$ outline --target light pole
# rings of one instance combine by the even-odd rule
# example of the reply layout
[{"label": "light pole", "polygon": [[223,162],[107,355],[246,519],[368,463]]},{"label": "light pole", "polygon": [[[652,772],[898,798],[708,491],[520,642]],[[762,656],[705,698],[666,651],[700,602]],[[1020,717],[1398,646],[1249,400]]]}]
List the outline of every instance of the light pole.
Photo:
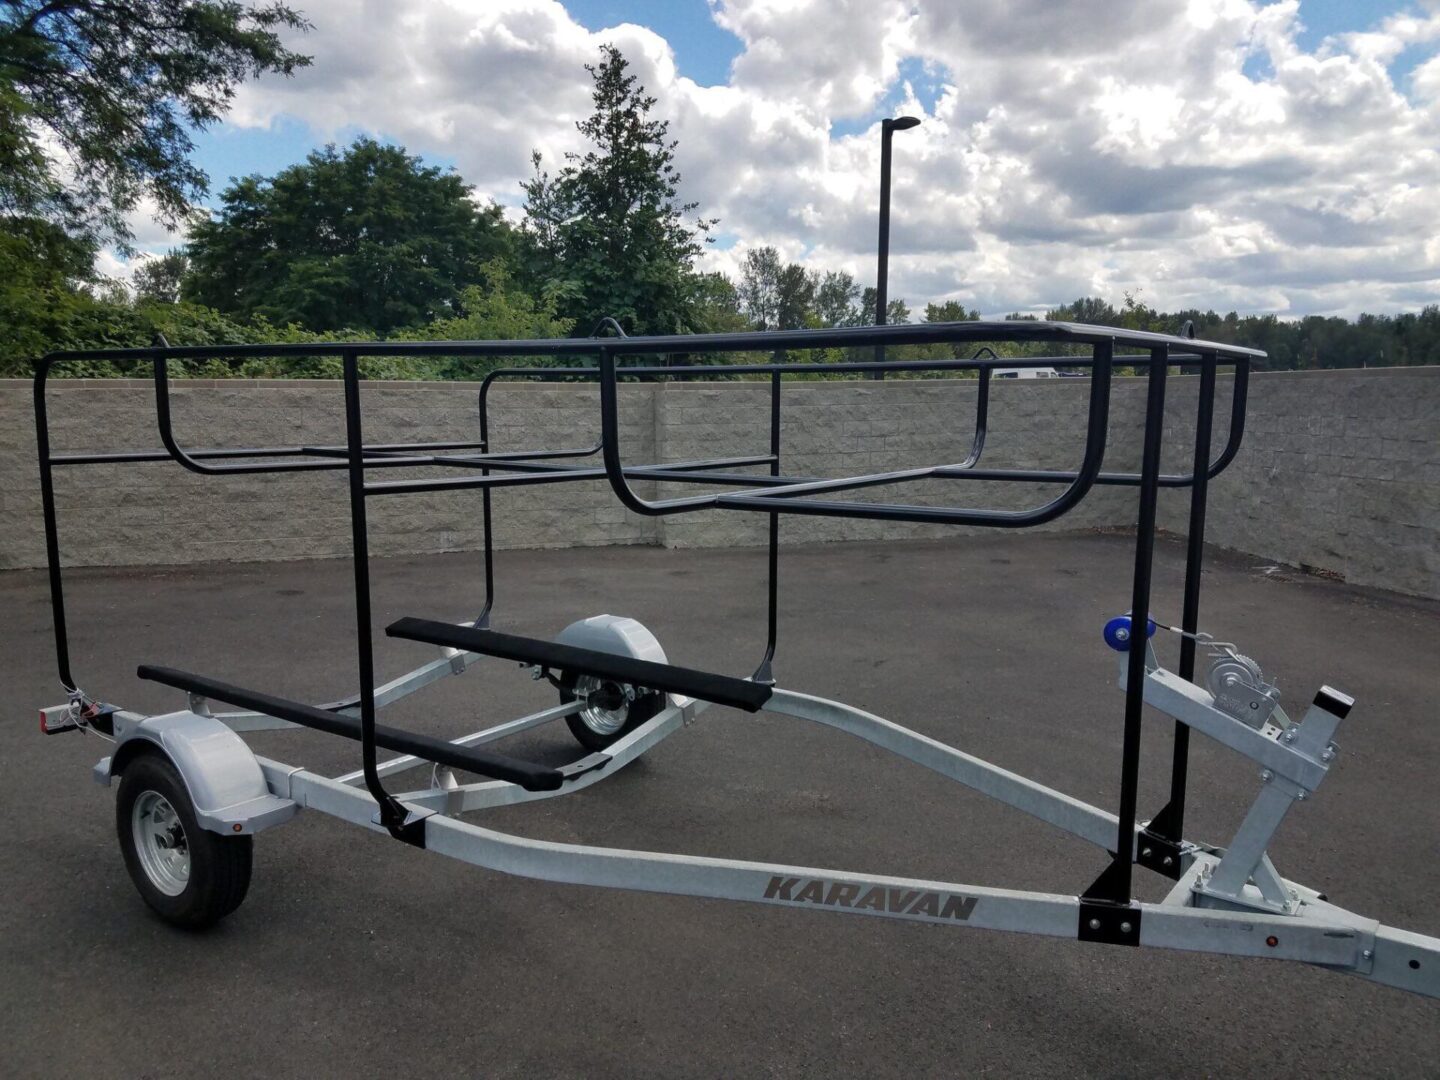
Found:
[{"label": "light pole", "polygon": [[[889,234],[892,139],[894,132],[906,130],[917,126],[921,123],[920,119],[912,116],[902,116],[897,118],[885,118],[882,122],[881,170],[875,324],[882,327],[886,321]],[[885,347],[878,344],[875,349],[875,361],[883,364],[885,357]],[[872,371],[872,379],[883,379],[883,371]]]}]

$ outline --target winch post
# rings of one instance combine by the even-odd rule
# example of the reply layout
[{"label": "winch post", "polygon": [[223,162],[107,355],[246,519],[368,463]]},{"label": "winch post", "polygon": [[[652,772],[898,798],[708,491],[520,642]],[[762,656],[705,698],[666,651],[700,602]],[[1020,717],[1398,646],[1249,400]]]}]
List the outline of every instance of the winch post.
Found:
[{"label": "winch post", "polygon": [[[1262,771],[1264,786],[1223,856],[1202,889],[1206,894],[1238,900],[1244,887],[1254,876],[1262,894],[1266,892],[1262,878],[1255,873],[1265,858],[1269,843],[1294,802],[1304,800],[1318,785],[1318,781],[1308,785],[1275,774],[1269,769]],[[1329,766],[1335,754],[1331,740],[1340,721],[1353,703],[1353,699],[1324,686],[1300,723],[1287,729],[1284,740],[1290,749]]]}]

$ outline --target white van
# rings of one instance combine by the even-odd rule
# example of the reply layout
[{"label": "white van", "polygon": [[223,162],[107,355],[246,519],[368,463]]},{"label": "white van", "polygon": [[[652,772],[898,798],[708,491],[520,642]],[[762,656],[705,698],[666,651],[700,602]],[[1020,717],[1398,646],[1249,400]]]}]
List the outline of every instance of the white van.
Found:
[{"label": "white van", "polygon": [[991,371],[994,378],[1002,378],[1035,379],[1042,378],[1060,378],[1060,373],[1052,367],[1031,367],[1029,368],[996,368]]}]

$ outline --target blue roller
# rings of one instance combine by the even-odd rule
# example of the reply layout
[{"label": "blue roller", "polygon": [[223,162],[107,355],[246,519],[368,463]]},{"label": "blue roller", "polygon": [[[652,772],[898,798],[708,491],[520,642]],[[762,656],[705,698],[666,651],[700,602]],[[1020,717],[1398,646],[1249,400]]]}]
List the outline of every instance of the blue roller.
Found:
[{"label": "blue roller", "polygon": [[[1113,649],[1122,652],[1128,650],[1130,644],[1131,630],[1131,619],[1128,614],[1111,618],[1105,625],[1103,632],[1104,641]],[[1147,637],[1153,637],[1156,630],[1156,625],[1153,619],[1147,619]]]}]

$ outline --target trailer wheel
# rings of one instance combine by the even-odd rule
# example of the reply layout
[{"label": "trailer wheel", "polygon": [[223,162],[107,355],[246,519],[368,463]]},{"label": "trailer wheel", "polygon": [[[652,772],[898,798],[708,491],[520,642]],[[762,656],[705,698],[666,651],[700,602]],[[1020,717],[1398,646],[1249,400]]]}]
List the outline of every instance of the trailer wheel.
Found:
[{"label": "trailer wheel", "polygon": [[117,834],[126,868],[142,898],[162,919],[178,927],[195,930],[211,925],[238,908],[248,890],[252,867],[252,836],[223,836],[200,828],[185,784],[172,764],[158,753],[146,753],[130,761],[122,774],[116,805]]},{"label": "trailer wheel", "polygon": [[593,752],[603,751],[622,736],[657,714],[664,705],[664,694],[652,692],[636,695],[634,688],[594,676],[561,673],[560,701],[568,704],[583,695],[594,703],[565,718],[569,729],[582,746]]}]

